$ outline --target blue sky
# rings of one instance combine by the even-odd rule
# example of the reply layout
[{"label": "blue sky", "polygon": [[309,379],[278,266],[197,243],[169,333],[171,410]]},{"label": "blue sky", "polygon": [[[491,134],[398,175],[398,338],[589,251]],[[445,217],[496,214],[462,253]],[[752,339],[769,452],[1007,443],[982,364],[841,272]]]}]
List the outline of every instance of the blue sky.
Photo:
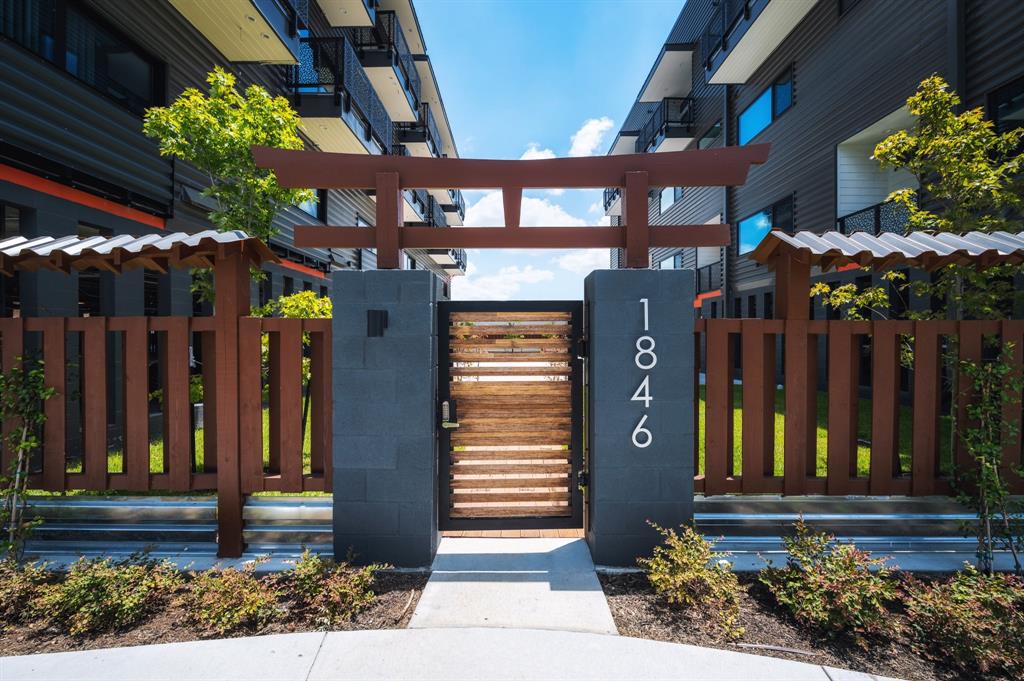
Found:
[{"label": "blue sky", "polygon": [[[459,151],[462,157],[511,159],[515,158],[605,154],[682,7],[681,0],[419,0],[415,6]],[[455,279],[452,296],[458,299],[580,299],[583,278],[591,269],[608,267],[608,251],[470,251],[468,276]],[[527,191],[523,201],[522,225],[566,226],[599,223],[604,219],[599,190]],[[502,224],[501,198],[499,193],[467,192],[467,224],[490,226]]]}]

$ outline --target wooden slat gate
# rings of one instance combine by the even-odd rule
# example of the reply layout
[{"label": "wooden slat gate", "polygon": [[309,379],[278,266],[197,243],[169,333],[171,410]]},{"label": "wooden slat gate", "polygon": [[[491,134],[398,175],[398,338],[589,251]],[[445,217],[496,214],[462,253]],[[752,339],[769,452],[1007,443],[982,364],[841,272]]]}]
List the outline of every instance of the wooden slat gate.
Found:
[{"label": "wooden slat gate", "polygon": [[582,361],[577,357],[583,309],[580,302],[547,301],[543,302],[448,302],[439,304],[439,400],[448,404],[448,423],[440,431],[440,527],[445,530],[582,528],[582,498],[576,479],[582,463]]}]

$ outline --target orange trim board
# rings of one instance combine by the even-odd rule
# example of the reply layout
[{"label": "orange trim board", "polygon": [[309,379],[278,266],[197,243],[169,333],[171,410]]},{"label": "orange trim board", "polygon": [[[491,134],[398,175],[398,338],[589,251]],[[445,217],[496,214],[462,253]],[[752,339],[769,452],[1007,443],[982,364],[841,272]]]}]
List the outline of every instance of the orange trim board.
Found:
[{"label": "orange trim board", "polygon": [[94,195],[0,163],[0,181],[5,181],[78,204],[162,230],[166,228],[166,220],[150,214]]},{"label": "orange trim board", "polygon": [[698,295],[695,299],[693,305],[694,308],[700,308],[705,300],[721,296],[721,289],[707,292]]},{"label": "orange trim board", "polygon": [[283,260],[278,263],[273,263],[285,268],[291,269],[298,272],[322,279],[327,279],[326,274],[318,270],[296,263],[285,260]]}]

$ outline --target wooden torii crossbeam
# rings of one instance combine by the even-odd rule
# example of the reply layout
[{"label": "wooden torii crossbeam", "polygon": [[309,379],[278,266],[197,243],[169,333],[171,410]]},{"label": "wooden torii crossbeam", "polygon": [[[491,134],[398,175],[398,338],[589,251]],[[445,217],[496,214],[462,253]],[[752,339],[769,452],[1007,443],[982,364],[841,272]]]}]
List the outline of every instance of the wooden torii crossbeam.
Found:
[{"label": "wooden torii crossbeam", "polygon": [[[650,247],[724,246],[730,244],[730,224],[650,226],[648,220],[648,193],[651,187],[734,186],[745,184],[750,165],[767,161],[769,144],[743,146],[661,153],[533,160],[490,160],[330,153],[253,147],[252,151],[256,166],[274,170],[281,186],[293,188],[338,188],[376,190],[375,227],[333,226],[296,226],[294,242],[297,247],[376,248],[378,269],[398,269],[400,249],[515,248],[559,249],[570,248],[624,248],[627,268],[648,268]],[[522,190],[545,188],[601,188],[621,186],[625,225],[610,227],[519,227]],[[410,227],[402,225],[402,189],[502,189],[505,227]]]}]

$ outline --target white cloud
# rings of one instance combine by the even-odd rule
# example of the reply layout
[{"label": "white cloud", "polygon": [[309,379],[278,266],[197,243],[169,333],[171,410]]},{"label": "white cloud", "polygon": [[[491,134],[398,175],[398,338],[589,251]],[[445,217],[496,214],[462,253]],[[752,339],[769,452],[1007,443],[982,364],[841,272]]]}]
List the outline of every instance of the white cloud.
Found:
[{"label": "white cloud", "polygon": [[537,143],[530,143],[526,151],[521,155],[520,160],[529,160],[548,159],[555,158],[556,154],[551,149],[547,148],[541,149]]},{"label": "white cloud", "polygon": [[[547,199],[523,196],[521,207],[520,226],[585,226],[587,222],[568,213],[562,206]],[[485,193],[478,201],[467,207],[464,223],[465,226],[474,226],[495,227],[504,225],[504,212],[501,192],[496,190]]]},{"label": "white cloud", "polygon": [[604,117],[587,119],[579,129],[572,135],[569,156],[592,156],[602,144],[605,136],[612,128],[614,124],[610,118]]},{"label": "white cloud", "polygon": [[608,249],[574,249],[556,258],[556,262],[563,269],[578,274],[585,275],[596,269],[608,269],[610,265],[610,255]]},{"label": "white cloud", "polygon": [[554,280],[553,272],[528,265],[524,269],[514,265],[503,267],[494,275],[477,276],[477,269],[471,261],[467,266],[466,276],[452,279],[452,299],[457,300],[507,300],[516,295],[524,284],[534,284]]}]

